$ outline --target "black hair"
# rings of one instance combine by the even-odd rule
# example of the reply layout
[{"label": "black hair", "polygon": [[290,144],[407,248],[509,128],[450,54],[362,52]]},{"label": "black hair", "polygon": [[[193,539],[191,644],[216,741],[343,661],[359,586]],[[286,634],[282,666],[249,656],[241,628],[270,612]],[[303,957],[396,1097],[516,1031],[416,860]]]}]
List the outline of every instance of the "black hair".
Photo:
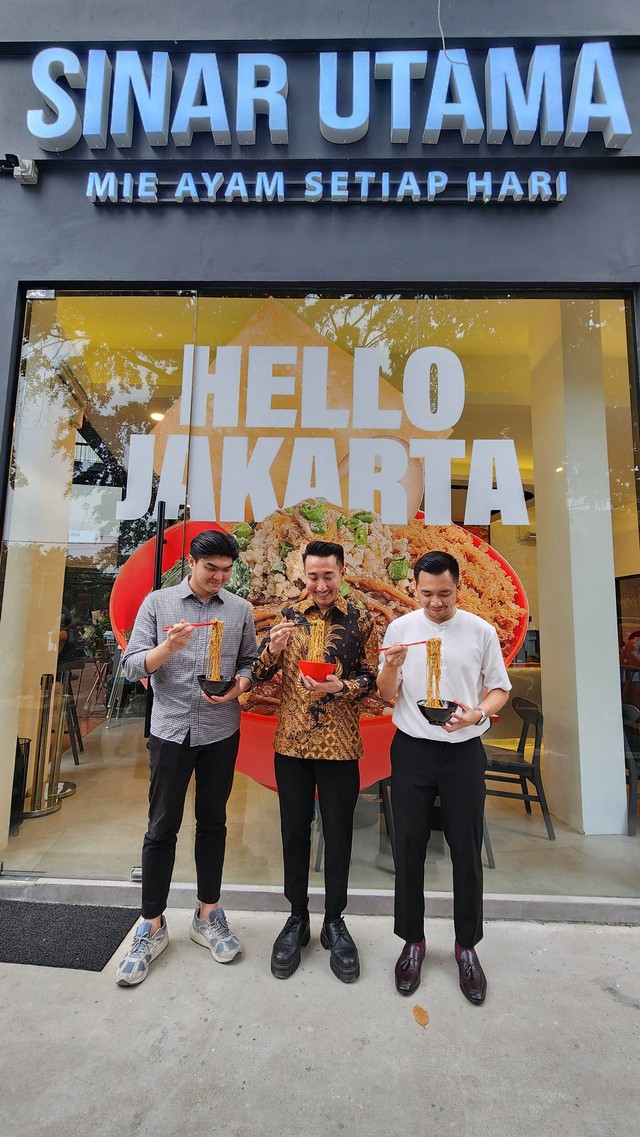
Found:
[{"label": "black hair", "polygon": [[239,550],[236,538],[232,535],[216,530],[207,530],[200,533],[193,538],[190,545],[189,552],[195,561],[214,556],[231,558],[234,562],[238,557]]},{"label": "black hair", "polygon": [[455,584],[458,585],[460,573],[458,561],[451,555],[441,550],[434,550],[420,556],[414,566],[414,575],[417,587],[419,574],[422,572],[432,575],[441,575],[444,573],[449,572]]},{"label": "black hair", "polygon": [[308,556],[313,556],[325,558],[333,556],[339,564],[340,568],[344,568],[344,548],[340,543],[316,540],[308,543],[302,555],[303,563],[306,564],[306,560]]}]

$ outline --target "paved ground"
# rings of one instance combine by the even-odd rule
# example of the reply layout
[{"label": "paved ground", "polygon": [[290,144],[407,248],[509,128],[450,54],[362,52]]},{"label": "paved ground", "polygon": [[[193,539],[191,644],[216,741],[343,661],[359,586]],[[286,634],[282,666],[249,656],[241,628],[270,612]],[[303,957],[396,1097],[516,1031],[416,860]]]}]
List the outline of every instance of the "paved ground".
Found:
[{"label": "paved ground", "polygon": [[[469,1005],[458,990],[450,922],[434,919],[428,926],[428,956],[421,988],[414,999],[396,995],[391,974],[399,946],[385,917],[354,917],[348,922],[361,950],[362,977],[354,986],[341,985],[329,971],[327,954],[319,945],[319,917],[312,917],[312,942],[297,973],[287,981],[273,980],[268,969],[269,948],[283,921],[281,914],[244,912],[229,916],[246,949],[242,958],[223,968],[187,937],[191,913],[177,909],[168,913],[172,942],[142,986],[128,991],[115,986],[113,961],[101,974],[0,964],[1,1067],[0,1080],[0,1132],[6,1137],[169,1137],[180,1134],[281,1137],[452,1135],[459,1137],[635,1137],[640,1129],[640,932],[635,928],[498,922],[488,924],[480,954],[489,978],[489,995],[483,1009]],[[419,1026],[411,1013],[416,1002],[430,1013],[427,1028]]]}]

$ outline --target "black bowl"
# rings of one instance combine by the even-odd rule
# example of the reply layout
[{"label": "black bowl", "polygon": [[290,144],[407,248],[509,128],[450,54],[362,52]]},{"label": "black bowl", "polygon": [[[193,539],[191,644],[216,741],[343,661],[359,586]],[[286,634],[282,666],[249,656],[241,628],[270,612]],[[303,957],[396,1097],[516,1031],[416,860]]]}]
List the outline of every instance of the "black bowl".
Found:
[{"label": "black bowl", "polygon": [[416,703],[420,711],[430,724],[435,725],[441,725],[448,722],[458,703],[448,700],[441,700],[438,707],[428,706],[426,700],[420,700]]},{"label": "black bowl", "polygon": [[219,696],[225,694],[231,687],[235,680],[233,677],[227,677],[223,676],[218,680],[209,679],[204,675],[197,675],[198,682],[203,692],[210,696]]}]

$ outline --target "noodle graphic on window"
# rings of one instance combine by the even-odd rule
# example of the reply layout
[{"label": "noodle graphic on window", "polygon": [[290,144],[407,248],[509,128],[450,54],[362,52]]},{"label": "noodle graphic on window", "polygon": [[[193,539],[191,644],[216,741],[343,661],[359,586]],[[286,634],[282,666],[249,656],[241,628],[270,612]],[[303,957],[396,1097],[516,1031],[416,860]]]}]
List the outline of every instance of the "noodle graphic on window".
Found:
[{"label": "noodle graphic on window", "polygon": [[311,623],[309,636],[308,661],[316,663],[323,662],[324,658],[325,642],[325,624],[323,620],[316,620]]},{"label": "noodle graphic on window", "polygon": [[224,626],[223,621],[215,620],[212,624],[211,633],[209,644],[206,678],[210,680],[221,680],[221,675],[220,670],[222,645]]},{"label": "noodle graphic on window", "polygon": [[426,644],[426,707],[441,707],[440,685],[442,664],[442,639],[435,637],[431,637]]}]

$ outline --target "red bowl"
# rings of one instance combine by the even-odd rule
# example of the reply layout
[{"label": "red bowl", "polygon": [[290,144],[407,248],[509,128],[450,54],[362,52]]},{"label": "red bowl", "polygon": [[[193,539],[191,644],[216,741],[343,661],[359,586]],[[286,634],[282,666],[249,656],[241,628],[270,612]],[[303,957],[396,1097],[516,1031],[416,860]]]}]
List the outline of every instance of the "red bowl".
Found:
[{"label": "red bowl", "polygon": [[335,672],[336,668],[336,663],[313,662],[304,660],[298,660],[299,666],[301,673],[319,682],[324,681],[327,677]]},{"label": "red bowl", "polygon": [[[125,634],[132,626],[140,604],[152,587],[155,541],[151,539],[143,544],[120,569],[112,591],[110,607],[111,622],[117,640],[122,648],[126,648],[127,638]],[[236,768],[271,790],[275,790],[273,737],[277,721],[275,716],[243,712],[240,748]],[[389,715],[359,720],[365,755],[359,764],[361,788],[366,788],[390,774],[389,746],[396,729]],[[506,665],[510,663],[524,640],[528,624],[528,605],[523,586],[513,569],[495,550],[473,534],[474,544],[499,563],[515,583],[516,601],[524,611],[504,652]],[[165,532],[162,568],[169,569],[182,553],[186,553],[193,536],[205,529],[226,530],[215,522],[188,522],[171,525]],[[320,680],[336,669],[331,665],[300,661],[300,671],[313,667],[330,669],[315,678]]]}]

